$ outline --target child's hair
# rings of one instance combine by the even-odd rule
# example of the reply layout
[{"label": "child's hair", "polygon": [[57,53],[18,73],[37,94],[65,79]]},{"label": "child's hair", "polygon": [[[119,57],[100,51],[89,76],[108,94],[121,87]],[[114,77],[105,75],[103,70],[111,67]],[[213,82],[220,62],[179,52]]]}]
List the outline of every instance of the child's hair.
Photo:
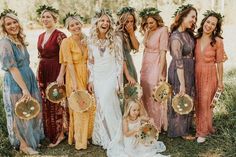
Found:
[{"label": "child's hair", "polygon": [[[141,109],[141,104],[140,100],[136,99],[128,99],[124,101],[126,102],[125,105],[125,109],[123,117],[124,119],[128,117],[130,113],[131,108],[135,105],[133,104],[138,104],[140,109]],[[139,115],[140,117],[140,113],[141,113],[140,111]]]}]

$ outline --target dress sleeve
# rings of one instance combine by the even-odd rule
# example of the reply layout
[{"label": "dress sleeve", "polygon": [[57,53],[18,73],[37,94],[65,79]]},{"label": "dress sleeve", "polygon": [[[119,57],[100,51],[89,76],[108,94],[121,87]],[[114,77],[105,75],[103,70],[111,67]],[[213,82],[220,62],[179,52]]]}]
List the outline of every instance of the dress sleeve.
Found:
[{"label": "dress sleeve", "polygon": [[228,58],[226,56],[226,54],[224,50],[224,46],[223,41],[224,40],[221,39],[217,40],[216,45],[216,63],[223,62],[227,59],[224,58]]},{"label": "dress sleeve", "polygon": [[58,34],[57,41],[58,45],[61,45],[62,40],[67,37],[66,36],[65,34],[61,32],[61,33]]},{"label": "dress sleeve", "polygon": [[93,53],[92,49],[91,44],[88,44],[88,59],[87,63],[89,72],[89,80],[88,78],[89,82],[93,82],[94,80],[94,69],[93,71],[94,64],[94,60]]},{"label": "dress sleeve", "polygon": [[170,42],[171,48],[171,54],[176,63],[176,67],[179,69],[183,69],[183,65],[182,50],[182,45],[179,39],[174,39],[170,41],[171,43]]},{"label": "dress sleeve", "polygon": [[63,39],[60,47],[60,63],[69,64],[73,64],[72,56],[71,51],[71,45],[67,37],[66,39],[65,37],[64,41]]},{"label": "dress sleeve", "polygon": [[1,40],[3,41],[0,41],[0,54],[1,68],[2,70],[7,71],[11,68],[13,67],[17,67],[17,65],[14,54],[11,44],[10,45],[9,41],[5,40]]},{"label": "dress sleeve", "polygon": [[160,40],[160,51],[167,51],[168,49],[168,37],[169,39],[168,28],[166,27],[164,27],[162,33],[161,31]]}]

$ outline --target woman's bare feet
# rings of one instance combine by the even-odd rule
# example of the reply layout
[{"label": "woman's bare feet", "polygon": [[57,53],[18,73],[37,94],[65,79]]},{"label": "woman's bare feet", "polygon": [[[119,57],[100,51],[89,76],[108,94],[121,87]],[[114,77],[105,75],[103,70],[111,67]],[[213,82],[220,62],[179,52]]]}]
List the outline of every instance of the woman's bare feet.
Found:
[{"label": "woman's bare feet", "polygon": [[56,146],[60,143],[65,139],[64,133],[62,133],[58,138],[56,142],[57,143],[52,144],[54,143],[51,143],[47,146],[51,148],[52,148]]}]

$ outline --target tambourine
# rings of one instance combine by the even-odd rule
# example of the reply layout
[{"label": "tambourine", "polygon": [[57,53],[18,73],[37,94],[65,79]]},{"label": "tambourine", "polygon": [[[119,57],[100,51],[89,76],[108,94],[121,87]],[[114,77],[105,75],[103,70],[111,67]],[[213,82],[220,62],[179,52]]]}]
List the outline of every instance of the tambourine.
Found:
[{"label": "tambourine", "polygon": [[95,100],[94,96],[90,95],[87,90],[79,90],[77,91],[73,91],[69,97],[68,99],[69,105],[69,106],[73,111],[82,113],[83,112],[87,111],[94,104]]},{"label": "tambourine", "polygon": [[181,115],[187,114],[191,112],[193,108],[193,101],[191,97],[188,95],[186,94],[183,96],[176,95],[172,100],[172,106],[175,112],[180,114]]},{"label": "tambourine", "polygon": [[130,85],[128,82],[126,85],[125,83],[124,90],[124,95],[125,99],[128,99],[132,97],[133,98],[139,99],[141,98],[143,94],[142,89],[142,87],[137,83],[134,85]]},{"label": "tambourine", "polygon": [[222,90],[218,89],[217,90],[212,100],[210,107],[213,108],[214,108],[214,107],[217,103],[218,102],[220,97],[222,93]]},{"label": "tambourine", "polygon": [[165,82],[159,82],[159,84],[158,85],[154,87],[152,95],[153,99],[158,102],[162,102],[166,100],[171,96],[172,90],[171,85],[169,83]]},{"label": "tambourine", "polygon": [[31,96],[30,100],[26,101],[25,99],[21,99],[16,102],[15,107],[15,112],[16,116],[20,118],[21,119],[25,120],[29,120],[36,117],[39,114],[40,110],[40,105],[38,101],[32,97]]},{"label": "tambourine", "polygon": [[144,144],[144,145],[148,145],[153,144],[157,139],[158,141],[159,133],[155,126],[149,123],[145,123],[143,124],[142,124],[140,128],[138,133],[135,136],[138,142]]},{"label": "tambourine", "polygon": [[46,98],[50,101],[54,103],[59,103],[66,98],[66,90],[65,85],[60,86],[55,82],[53,82],[49,84],[46,89]]}]

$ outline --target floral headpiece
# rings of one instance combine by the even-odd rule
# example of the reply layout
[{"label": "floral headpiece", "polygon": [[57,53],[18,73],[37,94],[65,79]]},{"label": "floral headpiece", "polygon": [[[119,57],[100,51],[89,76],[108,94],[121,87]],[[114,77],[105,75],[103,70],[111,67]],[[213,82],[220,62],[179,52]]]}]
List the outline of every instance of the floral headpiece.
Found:
[{"label": "floral headpiece", "polygon": [[105,14],[111,17],[112,17],[112,12],[108,9],[103,9],[105,8],[101,9],[100,10],[95,12],[95,14],[94,18],[99,18],[103,15]]},{"label": "floral headpiece", "polygon": [[179,7],[178,8],[175,12],[173,16],[171,17],[174,17],[178,15],[184,11],[185,10],[194,6],[192,4],[188,4],[186,5],[182,5]]},{"label": "floral headpiece", "polygon": [[156,8],[150,7],[152,8],[146,8],[142,10],[139,14],[140,17],[144,17],[152,15],[156,15],[160,13],[161,11]]},{"label": "floral headpiece", "polygon": [[40,5],[38,9],[36,11],[39,16],[43,13],[43,11],[47,10],[48,11],[52,12],[56,14],[59,14],[59,10],[56,9],[51,6],[44,5]]},{"label": "floral headpiece", "polygon": [[68,12],[63,20],[63,24],[65,25],[66,21],[69,17],[79,17],[81,21],[81,23],[84,19],[84,17],[83,17],[76,12],[73,13],[69,12],[69,14]]},{"label": "floral headpiece", "polygon": [[16,16],[17,16],[17,15],[16,11],[9,9],[4,9],[4,10],[0,15],[0,19],[8,14],[12,14]]},{"label": "floral headpiece", "polygon": [[216,12],[212,10],[208,10],[202,15],[206,16],[204,17],[215,16],[218,20],[222,22],[224,17],[224,16],[219,13]]},{"label": "floral headpiece", "polygon": [[135,9],[132,7],[124,7],[120,9],[117,13],[118,16],[121,16],[122,14],[130,12],[130,13],[135,12]]}]

